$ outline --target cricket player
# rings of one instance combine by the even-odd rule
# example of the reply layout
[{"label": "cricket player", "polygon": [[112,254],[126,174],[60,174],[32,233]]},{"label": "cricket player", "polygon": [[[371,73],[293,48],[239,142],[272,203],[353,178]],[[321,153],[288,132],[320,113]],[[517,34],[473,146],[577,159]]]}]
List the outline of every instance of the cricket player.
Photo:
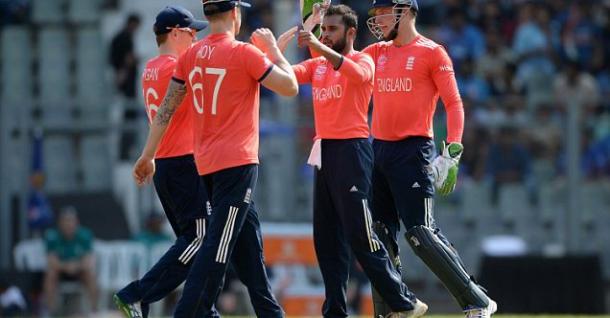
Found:
[{"label": "cricket player", "polygon": [[[393,268],[387,252],[373,230],[369,206],[373,160],[373,152],[369,139],[368,108],[373,88],[374,64],[370,56],[353,49],[358,26],[356,13],[346,5],[331,5],[326,10],[322,21],[320,41],[310,31],[300,30],[298,37],[299,46],[308,46],[315,57],[292,67],[300,84],[312,84],[312,89],[316,134],[310,162],[315,166],[313,227],[315,250],[324,281],[326,298],[322,310],[323,317],[347,317],[346,292],[351,261],[350,248],[374,287],[391,307],[392,313],[387,313],[392,317],[421,317],[427,310],[427,305],[417,299],[401,280],[400,273]],[[279,38],[282,44],[287,37],[286,33]]]},{"label": "cricket player", "polygon": [[[451,61],[443,47],[419,34],[415,26],[416,17],[419,12],[416,0],[374,0],[368,25],[371,32],[378,38],[385,40],[367,47],[364,51],[371,55],[376,65],[373,99],[374,106],[372,127],[374,156],[374,168],[372,180],[373,196],[373,219],[380,223],[382,233],[389,233],[387,248],[397,252],[397,234],[400,227],[399,218],[406,228],[406,239],[414,251],[439,278],[457,301],[467,317],[490,317],[497,309],[496,303],[489,298],[464,267],[457,252],[436,226],[433,215],[433,197],[436,189],[445,196],[455,188],[459,160],[463,150],[461,143],[464,121],[463,105],[459,94]],[[436,105],[440,95],[447,111],[448,145],[444,145],[441,155],[435,158],[432,123]]]},{"label": "cricket player", "polygon": [[[114,301],[123,314],[128,318],[147,317],[150,303],[162,299],[182,283],[186,277],[193,259],[201,245],[205,230],[207,192],[198,175],[193,154],[193,139],[192,98],[187,98],[182,102],[184,106],[177,111],[170,124],[154,155],[157,170],[154,176],[154,185],[167,217],[177,238],[174,244],[162,257],[142,278],[131,283],[114,295]],[[142,84],[146,110],[151,124],[155,117],[160,103],[173,75],[178,59],[194,42],[197,32],[207,27],[208,22],[196,20],[191,12],[179,6],[168,6],[158,14],[153,28],[158,46],[159,55],[147,62],[142,77]],[[136,305],[141,302],[141,313]]]},{"label": "cricket player", "polygon": [[204,14],[210,23],[210,34],[187,50],[179,60],[165,98],[152,125],[146,145],[140,158],[134,168],[134,176],[138,184],[146,183],[154,173],[155,167],[152,158],[171,118],[188,94],[192,94],[194,111],[195,160],[198,171],[207,189],[212,211],[205,239],[193,263],[185,284],[182,296],[173,317],[217,317],[214,306],[222,287],[229,259],[233,262],[239,277],[247,287],[257,317],[283,317],[284,313],[271,292],[263,261],[262,240],[257,213],[252,202],[257,178],[259,134],[259,96],[260,84],[281,95],[294,97],[298,92],[298,85],[294,72],[277,47],[273,34],[267,29],[258,29],[252,35],[252,44],[237,41],[235,37],[241,26],[241,7],[251,7],[248,3],[236,0],[208,0],[203,3]]}]

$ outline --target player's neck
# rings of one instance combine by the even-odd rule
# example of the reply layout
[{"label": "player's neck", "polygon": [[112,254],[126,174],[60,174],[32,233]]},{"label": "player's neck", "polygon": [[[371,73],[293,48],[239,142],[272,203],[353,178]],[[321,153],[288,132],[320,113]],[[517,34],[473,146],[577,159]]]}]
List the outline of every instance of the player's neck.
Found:
[{"label": "player's neck", "polygon": [[167,44],[162,44],[159,48],[159,55],[169,55],[177,57],[179,56],[178,50],[177,50],[169,45]]},{"label": "player's neck", "polygon": [[403,46],[412,42],[415,38],[419,36],[419,34],[416,29],[414,24],[410,24],[405,27],[399,30],[398,34],[394,40],[393,39],[393,44],[398,47]]},{"label": "player's neck", "polygon": [[354,51],[353,44],[348,44],[348,46],[347,44],[341,53],[342,55],[346,56],[350,54]]},{"label": "player's neck", "polygon": [[219,21],[216,23],[211,23],[210,26],[210,35],[217,34],[225,34],[232,38],[235,38],[235,32],[232,21],[228,23],[224,21]]}]

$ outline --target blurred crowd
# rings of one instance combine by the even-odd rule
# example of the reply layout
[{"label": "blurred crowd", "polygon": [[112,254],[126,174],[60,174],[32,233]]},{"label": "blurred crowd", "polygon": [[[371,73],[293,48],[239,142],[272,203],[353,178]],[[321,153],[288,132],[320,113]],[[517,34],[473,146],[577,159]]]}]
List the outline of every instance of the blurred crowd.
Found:
[{"label": "blurred crowd", "polygon": [[[610,176],[610,43],[610,1],[564,1],[443,0],[422,2],[418,23],[424,27],[424,34],[445,46],[454,63],[459,89],[464,103],[466,118],[464,138],[465,151],[462,162],[462,175],[478,180],[489,178],[494,183],[546,183],[566,174],[565,141],[567,137],[567,115],[569,107],[580,107],[581,165],[583,178],[594,179]],[[439,106],[435,126],[437,138],[441,139],[445,135],[443,109]]]},{"label": "blurred crowd", "polygon": [[488,177],[495,183],[514,182],[547,182],[566,173],[565,140],[567,136],[567,114],[570,107],[579,107],[582,174],[588,180],[610,175],[610,103],[608,99],[610,66],[610,2],[597,1],[445,1],[448,5],[443,8],[430,8],[435,21],[445,21],[439,25],[429,25],[430,36],[445,45],[454,62],[460,91],[464,101],[467,119],[464,143],[467,150],[462,163],[466,174],[477,180]]},{"label": "blurred crowd", "polygon": [[[490,182],[495,189],[504,184],[523,184],[534,190],[540,185],[562,180],[567,175],[567,158],[568,114],[574,106],[578,108],[581,174],[587,182],[610,178],[610,0],[549,0],[545,1],[505,0],[419,0],[418,30],[426,36],[444,45],[452,59],[465,109],[466,121],[463,141],[465,150],[461,163],[460,180],[468,179],[478,182]],[[74,212],[65,212],[56,229],[50,229],[45,236],[48,255],[52,260],[45,279],[48,303],[55,302],[53,291],[63,278],[84,281],[94,304],[96,291],[90,276],[74,259],[82,258],[84,263],[91,250],[92,234],[81,234],[83,243],[72,239],[75,232],[84,232],[78,225]],[[133,15],[109,46],[109,56],[116,75],[117,90],[126,96],[135,97],[136,63],[132,37],[139,24],[138,17]],[[297,155],[304,165],[314,133],[310,88],[304,85],[301,91],[296,121],[290,129],[296,131]],[[285,30],[274,29],[273,0],[249,0],[254,6],[245,11],[241,40],[246,40],[257,27],[271,27],[278,35]],[[31,0],[0,0],[0,25],[29,23]],[[30,223],[31,228],[47,229],[52,222],[50,210],[42,191],[34,191],[29,203],[29,218],[39,220],[41,224]],[[375,41],[365,25],[371,0],[343,0],[359,12],[359,34],[355,48],[360,49]],[[152,213],[146,224],[146,230],[133,239],[148,246],[169,239],[160,228],[162,218]],[[243,314],[245,309],[238,303],[242,290],[228,282],[219,305],[226,313]],[[0,282],[0,299],[3,305],[1,309],[15,311],[24,306],[8,283]],[[436,141],[444,140],[446,132],[444,109],[439,105],[435,122]],[[262,129],[278,128],[266,124],[274,107],[262,107]],[[54,256],[60,245],[68,245],[78,252],[64,257]],[[33,176],[32,183],[35,190],[43,187],[39,176]],[[273,95],[263,90],[262,97],[271,105]],[[117,0],[104,0],[105,7],[116,7]],[[355,290],[362,289],[357,279]],[[301,60],[308,52],[301,50]],[[10,297],[16,301],[4,301]]]},{"label": "blurred crowd", "polygon": [[[610,1],[472,0],[427,0],[421,1],[417,24],[423,34],[444,45],[453,60],[466,114],[466,130],[464,136],[465,152],[462,164],[463,174],[477,181],[487,179],[495,183],[516,182],[544,183],[566,174],[565,138],[567,134],[567,111],[572,104],[580,109],[581,165],[583,175],[587,180],[610,176],[610,64]],[[274,27],[273,2],[269,0],[251,0],[253,7],[245,11],[242,39],[246,40],[253,30],[259,27]],[[28,20],[28,0],[0,0],[0,13],[3,23],[22,23]],[[310,107],[300,107],[297,125],[300,152],[306,153],[313,133]],[[360,16],[360,28],[356,48],[362,48],[374,41],[365,24],[370,1],[345,0],[341,1],[355,8]],[[443,139],[445,134],[443,108],[439,107],[435,125],[437,140]],[[300,103],[306,105],[312,101],[305,86]]]},{"label": "blurred crowd", "polygon": [[[507,183],[519,183],[534,188],[538,185],[560,180],[567,174],[566,140],[568,135],[567,124],[569,107],[578,107],[581,173],[585,180],[596,180],[610,177],[610,1],[443,0],[421,1],[417,24],[424,35],[444,45],[453,61],[459,88],[465,106],[466,122],[463,142],[466,150],[462,160],[461,175],[476,181],[489,181],[495,186]],[[252,9],[247,12],[244,36],[260,26],[273,26],[271,1],[256,0]],[[358,50],[375,41],[366,27],[369,1],[348,0],[343,2],[358,10],[360,29],[356,46]],[[306,155],[312,135],[309,107],[300,107],[299,116],[300,151]],[[435,133],[437,141],[444,139],[446,132],[444,110],[440,105],[435,120]],[[302,91],[301,104],[306,106],[310,100],[305,86]]]}]

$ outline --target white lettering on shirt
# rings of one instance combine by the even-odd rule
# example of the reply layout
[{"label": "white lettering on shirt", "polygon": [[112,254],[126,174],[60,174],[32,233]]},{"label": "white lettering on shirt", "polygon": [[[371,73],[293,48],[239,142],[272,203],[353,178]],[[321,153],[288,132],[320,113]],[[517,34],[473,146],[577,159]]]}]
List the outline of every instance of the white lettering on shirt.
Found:
[{"label": "white lettering on shirt", "polygon": [[411,78],[405,77],[401,78],[377,78],[377,92],[410,92],[412,89],[412,82]]},{"label": "white lettering on shirt", "polygon": [[212,57],[213,51],[214,53],[215,47],[214,46],[203,45],[199,50],[197,53],[197,59],[208,59],[208,60]]},{"label": "white lettering on shirt", "polygon": [[325,87],[321,88],[314,87],[312,91],[314,101],[318,101],[323,102],[332,99],[338,99],[342,98],[343,94],[343,90],[341,86],[337,84],[338,85],[333,85],[329,87]]},{"label": "white lettering on shirt", "polygon": [[158,76],[159,70],[158,68],[145,68],[143,74],[143,80],[146,81],[156,81],[158,80]]}]

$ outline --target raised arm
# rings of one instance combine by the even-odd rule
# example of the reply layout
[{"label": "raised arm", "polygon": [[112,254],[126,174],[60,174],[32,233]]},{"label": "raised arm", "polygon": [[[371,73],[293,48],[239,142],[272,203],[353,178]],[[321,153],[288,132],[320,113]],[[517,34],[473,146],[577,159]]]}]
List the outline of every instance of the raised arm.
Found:
[{"label": "raised arm", "polygon": [[253,44],[262,51],[273,64],[269,70],[259,80],[262,85],[279,94],[285,96],[294,96],[298,94],[298,83],[294,72],[291,66],[287,61],[278,47],[276,40],[273,34],[269,29],[262,28],[256,30],[252,35],[251,39]]},{"label": "raised arm", "polygon": [[333,65],[334,69],[338,71],[349,80],[358,83],[362,83],[370,81],[374,75],[374,64],[372,60],[367,54],[360,57],[355,61],[348,57],[346,57],[335,51],[331,48],[321,43],[312,32],[300,31],[298,40],[299,46],[308,46],[312,52],[314,52],[325,58]]},{"label": "raised arm", "polygon": [[176,79],[171,79],[167,92],[151,125],[145,146],[140,157],[135,164],[133,171],[133,177],[138,185],[142,185],[149,182],[154,174],[155,170],[154,161],[154,156],[160,142],[173,115],[181,104],[186,94],[186,87],[184,82],[181,82]]}]

